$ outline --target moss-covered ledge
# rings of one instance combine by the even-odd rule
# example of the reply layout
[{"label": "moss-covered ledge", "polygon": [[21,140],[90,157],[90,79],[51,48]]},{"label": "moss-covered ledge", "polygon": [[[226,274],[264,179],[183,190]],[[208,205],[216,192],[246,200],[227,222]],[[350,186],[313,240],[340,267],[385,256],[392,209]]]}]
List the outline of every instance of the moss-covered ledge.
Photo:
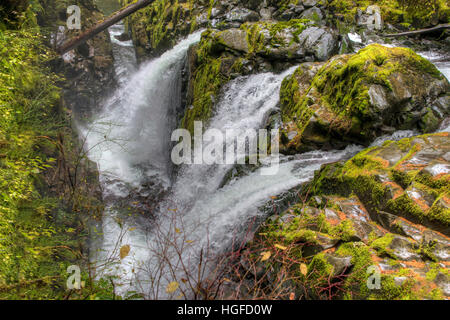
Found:
[{"label": "moss-covered ledge", "polygon": [[[408,138],[397,142],[387,141],[381,146],[364,150],[348,161],[323,166],[310,184],[303,188],[303,200],[279,215],[270,217],[258,231],[252,242],[247,245],[245,259],[241,259],[242,268],[250,274],[250,283],[266,294],[277,295],[282,298],[314,299],[445,299],[449,297],[448,285],[450,281],[448,254],[450,247],[449,159],[447,155],[450,150],[448,133],[439,133]],[[373,280],[375,271],[380,275],[379,288]],[[371,288],[368,283],[375,284]]]},{"label": "moss-covered ledge", "polygon": [[320,68],[316,67],[312,68],[301,67],[283,82],[280,94],[281,100],[281,108],[284,124],[284,131],[282,135],[283,151],[288,153],[320,148],[342,147],[347,143],[369,144],[377,137],[401,129],[416,129],[425,133],[436,130],[441,120],[449,114],[450,96],[449,92],[450,84],[434,65],[407,48],[393,48],[372,44],[352,55],[335,56]]},{"label": "moss-covered ledge", "polygon": [[[207,27],[210,23],[211,12],[214,5],[217,1],[212,0],[156,0],[154,3],[132,15],[126,21],[132,35],[138,58],[142,59],[149,56],[157,56],[173,46],[180,38],[189,34],[198,29]],[[202,14],[206,14],[206,19],[204,23],[197,23]],[[124,6],[133,2],[135,0],[121,0]]]},{"label": "moss-covered ledge", "polygon": [[386,141],[382,147],[373,147],[362,152],[344,164],[334,164],[326,166],[317,173],[311,187],[313,194],[335,194],[348,195],[352,192],[357,195],[369,211],[376,217],[381,211],[404,217],[418,223],[422,223],[443,233],[450,237],[449,182],[449,163],[446,155],[450,148],[448,132],[403,139],[398,142]]}]

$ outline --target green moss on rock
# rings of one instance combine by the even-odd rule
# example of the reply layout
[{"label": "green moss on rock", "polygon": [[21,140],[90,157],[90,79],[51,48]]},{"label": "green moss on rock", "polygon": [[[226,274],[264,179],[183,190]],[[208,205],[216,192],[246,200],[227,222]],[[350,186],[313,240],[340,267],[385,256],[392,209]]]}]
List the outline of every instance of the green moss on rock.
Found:
[{"label": "green moss on rock", "polygon": [[[302,67],[284,81],[280,92],[281,106],[286,130],[292,130],[289,123],[295,123],[298,133],[296,140],[288,143],[288,148],[301,149],[301,145],[314,145],[319,148],[328,143],[340,143],[344,140],[368,143],[378,136],[383,134],[383,126],[392,127],[399,129],[415,127],[423,132],[434,131],[442,119],[443,115],[423,107],[428,103],[448,94],[449,83],[432,63],[406,48],[389,48],[374,43],[361,50],[357,54],[337,56],[328,62],[310,79],[305,78]],[[423,109],[424,117],[416,117]],[[311,83],[307,90],[303,83]],[[444,108],[443,114],[448,114],[448,108]]]},{"label": "green moss on rock", "polygon": [[404,27],[413,27],[417,28],[424,27],[436,24],[440,21],[443,22],[448,22],[449,16],[449,4],[444,0],[440,0],[432,2],[420,0],[415,1],[393,0],[332,0],[328,2],[331,10],[342,18],[348,24],[355,24],[358,10],[365,12],[370,5],[375,5],[379,6],[383,20],[388,23],[400,25]]}]

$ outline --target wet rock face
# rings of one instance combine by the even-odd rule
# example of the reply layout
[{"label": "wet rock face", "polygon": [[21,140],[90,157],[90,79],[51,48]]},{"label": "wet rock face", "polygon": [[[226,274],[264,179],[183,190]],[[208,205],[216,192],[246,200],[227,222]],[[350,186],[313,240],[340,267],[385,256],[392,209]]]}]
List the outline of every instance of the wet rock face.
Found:
[{"label": "wet rock face", "polygon": [[[306,278],[297,277],[291,285],[292,291],[303,288],[316,288],[309,293],[315,298],[325,298],[329,295],[320,289],[334,282],[335,290],[330,291],[333,298],[374,299],[424,299],[449,297],[450,225],[449,195],[450,164],[447,158],[450,151],[450,141],[447,132],[404,139],[398,142],[387,141],[383,146],[368,149],[346,162],[327,165],[317,172],[314,181],[303,190],[309,190],[303,202],[293,206],[281,215],[267,221],[265,226],[259,230],[259,235],[249,246],[249,251],[257,252],[258,248],[269,248],[275,244],[284,246],[284,261],[297,261],[298,265],[291,266],[292,271],[299,269],[301,264],[307,265]],[[381,286],[377,289],[370,289],[367,284],[372,272],[368,272],[369,266],[379,271]],[[281,268],[277,259],[264,263],[265,270]]]},{"label": "wet rock face", "polygon": [[232,9],[229,13],[228,11],[225,15],[225,18],[226,16],[225,22],[232,23],[237,23],[238,26],[243,23],[248,22],[253,22],[258,21],[260,17],[259,14],[254,11],[244,8],[238,8],[240,7]]},{"label": "wet rock face", "polygon": [[[213,28],[221,30],[240,28],[243,24],[261,21],[286,22],[295,19],[308,19],[313,21],[319,26],[325,26],[325,13],[321,4],[315,1],[306,1],[303,5],[300,1],[297,5],[290,0],[271,1],[245,0],[247,1],[227,0],[214,1],[204,0],[192,2],[185,0],[174,1],[168,0],[157,0],[151,5],[128,18],[128,24],[132,33],[139,61],[147,57],[158,55],[170,48],[181,38],[194,31],[203,28]],[[126,0],[125,4],[131,3],[131,0]]]},{"label": "wet rock face", "polygon": [[[90,117],[100,103],[100,99],[105,93],[105,88],[113,89],[115,82],[115,74],[112,47],[108,32],[103,32],[75,49],[70,51],[64,55],[54,63],[54,67],[58,73],[63,73],[66,78],[64,90],[64,101],[66,105],[75,115],[80,120]],[[49,16],[37,17],[43,21],[45,27],[53,28],[55,31],[51,37],[51,41],[53,46],[59,45],[68,39],[75,37],[81,32],[77,30],[68,30],[65,26],[66,6],[60,13],[53,9],[56,5],[53,0],[48,3],[49,9],[43,11]],[[101,13],[91,0],[83,0],[78,2],[78,4],[83,12],[81,21],[82,31],[88,29],[104,18],[103,14]]]},{"label": "wet rock face", "polygon": [[320,70],[313,69],[314,76],[303,77],[304,68],[300,67],[296,73],[285,80],[281,92],[281,107],[285,124],[284,135],[293,131],[299,132],[294,138],[285,137],[282,150],[287,153],[320,148],[332,148],[341,147],[348,143],[368,144],[379,136],[403,129],[415,129],[422,132],[432,132],[438,128],[440,123],[450,112],[450,85],[446,78],[429,62],[408,49],[400,48],[389,48],[378,45],[370,45],[356,54],[332,57]]}]

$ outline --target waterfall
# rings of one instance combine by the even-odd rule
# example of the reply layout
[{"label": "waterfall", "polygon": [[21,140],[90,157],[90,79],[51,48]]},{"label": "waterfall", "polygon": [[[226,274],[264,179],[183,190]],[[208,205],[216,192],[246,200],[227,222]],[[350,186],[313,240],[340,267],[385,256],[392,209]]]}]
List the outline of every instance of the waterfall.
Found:
[{"label": "waterfall", "polygon": [[[142,207],[153,205],[155,198],[171,186],[170,176],[171,166],[169,145],[171,133],[175,124],[175,111],[180,104],[181,88],[181,72],[188,47],[200,40],[201,32],[194,33],[159,58],[145,63],[135,72],[134,67],[135,63],[134,50],[129,41],[121,42],[113,37],[123,32],[123,25],[116,25],[109,29],[113,42],[116,65],[116,72],[120,86],[112,96],[107,99],[92,123],[86,124],[78,124],[79,130],[85,138],[85,145],[89,158],[98,164],[101,184],[103,188],[103,196],[106,206],[101,227],[93,244],[94,248],[91,259],[95,263],[102,266],[101,273],[113,274],[118,276],[126,282],[133,277],[133,270],[137,268],[136,261],[143,261],[148,254],[146,247],[141,245],[146,234],[141,234],[136,217],[130,217],[131,207],[137,210],[137,202]],[[117,258],[121,245],[129,244],[131,248],[129,256],[117,262]],[[138,229],[134,232],[130,232],[134,228]]]},{"label": "waterfall", "polygon": [[[170,156],[171,134],[175,127],[176,112],[181,102],[181,71],[189,46],[199,41],[201,31],[191,35],[160,57],[146,63],[136,70],[132,42],[120,42],[113,37],[123,32],[123,26],[119,25],[110,29],[113,40],[116,69],[120,86],[106,102],[91,124],[78,126],[86,138],[86,146],[90,158],[98,164],[106,205],[99,240],[91,260],[97,265],[100,277],[106,274],[115,275],[117,294],[123,294],[131,290],[139,291],[149,298],[182,298],[181,291],[188,292],[192,284],[187,277],[194,275],[202,281],[215,266],[209,262],[235,245],[244,241],[254,222],[265,220],[264,211],[259,209],[279,195],[310,180],[322,164],[348,159],[363,148],[352,145],[341,151],[317,151],[282,158],[277,173],[269,177],[261,174],[266,164],[224,183],[224,179],[234,165],[184,165],[178,168],[176,177],[171,177],[172,167]],[[296,69],[292,68],[280,74],[267,73],[238,77],[225,85],[214,107],[213,115],[207,125],[223,133],[230,129],[237,129],[235,135],[246,129],[258,129],[264,127],[270,113],[278,109],[281,81]],[[378,145],[389,139],[396,140],[416,134],[410,130],[379,138],[373,145]],[[178,290],[165,290],[172,283],[177,283]],[[125,246],[129,248],[120,259],[120,249]]]},{"label": "waterfall", "polygon": [[[285,158],[276,175],[266,176],[261,174],[261,168],[222,187],[221,183],[233,165],[186,165],[181,168],[170,193],[163,202],[162,208],[147,236],[146,244],[152,253],[138,278],[141,285],[149,278],[159,278],[158,284],[164,289],[171,281],[176,281],[183,285],[180,279],[185,279],[198,274],[199,270],[200,259],[212,259],[230,249],[233,243],[238,243],[242,241],[252,221],[262,217],[263,212],[257,209],[276,196],[311,179],[315,170],[319,169],[321,164],[347,158],[356,153],[360,148],[352,146],[343,151],[325,152],[312,152],[292,158]],[[264,126],[268,114],[277,108],[281,83],[284,78],[295,70],[295,67],[281,74],[266,73],[236,78],[224,87],[223,93],[215,107],[215,112],[208,126],[225,134],[226,130],[235,129],[231,132],[237,135],[247,129],[258,129]],[[175,297],[164,292],[154,292],[154,283],[149,283],[147,289],[150,297],[167,298]],[[208,272],[214,269],[214,265],[201,266],[206,270],[204,276],[208,276]],[[170,257],[170,267],[164,265],[167,257]],[[159,255],[160,251],[164,251],[164,258]]]},{"label": "waterfall", "polygon": [[[190,36],[164,55],[141,66],[139,70],[129,77],[129,68],[122,69],[125,63],[117,63],[116,71],[119,76],[120,88],[107,101],[93,123],[80,129],[86,138],[86,144],[91,159],[97,162],[108,192],[114,195],[123,197],[134,188],[139,189],[148,177],[157,178],[167,188],[170,184],[169,173],[170,153],[168,149],[173,123],[172,116],[180,102],[181,81],[180,74],[186,52],[190,45],[200,40],[200,31]],[[129,44],[125,43],[126,49]]]}]

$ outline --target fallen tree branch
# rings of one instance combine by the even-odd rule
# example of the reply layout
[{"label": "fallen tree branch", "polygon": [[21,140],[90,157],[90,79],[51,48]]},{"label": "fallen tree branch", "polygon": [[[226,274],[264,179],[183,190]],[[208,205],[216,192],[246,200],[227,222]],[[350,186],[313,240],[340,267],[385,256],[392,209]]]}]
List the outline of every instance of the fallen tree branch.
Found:
[{"label": "fallen tree branch", "polygon": [[76,37],[67,41],[57,48],[57,52],[61,55],[75,48],[116,23],[133,13],[147,6],[156,0],[139,0],[138,2],[131,4],[125,8],[113,14],[105,20],[100,22],[95,26]]},{"label": "fallen tree branch", "polygon": [[443,24],[430,28],[426,29],[422,29],[413,31],[405,32],[393,34],[383,34],[384,37],[392,37],[411,36],[416,35],[429,33],[437,31],[444,30],[450,28],[450,24]]}]

